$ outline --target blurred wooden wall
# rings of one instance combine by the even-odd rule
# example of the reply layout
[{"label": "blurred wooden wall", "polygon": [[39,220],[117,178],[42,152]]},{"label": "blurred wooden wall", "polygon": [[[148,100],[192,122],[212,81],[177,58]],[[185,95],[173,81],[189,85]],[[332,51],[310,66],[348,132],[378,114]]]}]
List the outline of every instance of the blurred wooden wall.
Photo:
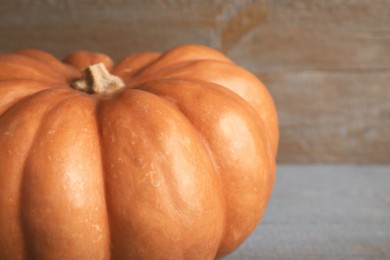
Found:
[{"label": "blurred wooden wall", "polygon": [[281,139],[278,161],[284,163],[390,163],[390,1],[384,0],[232,0],[203,0],[199,1],[183,0],[163,0],[159,1],[127,0],[2,0],[0,7],[0,52],[8,52],[28,47],[41,48],[61,57],[74,50],[81,49],[104,52],[117,59],[129,53],[151,50],[163,51],[179,44],[192,43],[204,44],[220,49],[237,62],[260,77],[268,87],[276,101],[280,117]]}]

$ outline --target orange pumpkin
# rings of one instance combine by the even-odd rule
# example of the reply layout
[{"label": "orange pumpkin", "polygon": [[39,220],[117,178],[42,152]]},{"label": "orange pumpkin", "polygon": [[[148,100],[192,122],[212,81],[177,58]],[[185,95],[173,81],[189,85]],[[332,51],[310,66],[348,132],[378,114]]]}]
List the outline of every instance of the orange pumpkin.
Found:
[{"label": "orange pumpkin", "polygon": [[73,53],[62,62],[45,52],[30,49],[0,56],[0,259],[214,259],[225,255],[237,248],[252,232],[263,214],[273,186],[278,135],[277,117],[273,101],[268,91],[257,78],[217,51],[207,47],[188,45],[175,48],[164,53],[149,53],[130,55],[115,65],[107,55],[82,51]]}]

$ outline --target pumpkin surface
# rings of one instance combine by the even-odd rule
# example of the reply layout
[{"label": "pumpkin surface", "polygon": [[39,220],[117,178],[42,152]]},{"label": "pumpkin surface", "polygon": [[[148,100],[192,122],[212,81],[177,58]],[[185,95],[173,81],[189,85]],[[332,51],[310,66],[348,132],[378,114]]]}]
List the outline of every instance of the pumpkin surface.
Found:
[{"label": "pumpkin surface", "polygon": [[[197,259],[201,260],[214,259],[232,252],[249,236],[261,218],[271,194],[275,173],[275,158],[279,137],[276,111],[272,98],[264,86],[255,76],[238,66],[218,51],[203,46],[187,45],[175,48],[163,53],[147,53],[130,55],[116,64],[105,54],[77,51],[61,61],[46,52],[30,49],[0,55],[0,259]],[[88,76],[94,64],[103,64],[111,76],[123,84],[116,86],[111,79],[95,83],[100,74]]]}]

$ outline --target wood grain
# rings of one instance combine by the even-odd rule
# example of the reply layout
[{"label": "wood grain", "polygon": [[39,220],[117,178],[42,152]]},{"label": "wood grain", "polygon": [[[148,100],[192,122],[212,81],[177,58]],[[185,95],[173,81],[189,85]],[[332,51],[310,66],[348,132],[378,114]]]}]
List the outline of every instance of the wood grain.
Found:
[{"label": "wood grain", "polygon": [[283,1],[279,0],[213,0],[209,1],[171,0],[152,1],[132,0],[3,0],[0,9],[0,52],[8,52],[28,47],[43,49],[61,57],[75,50],[82,49],[104,52],[117,59],[131,53],[153,50],[162,51],[180,44],[193,43],[204,44],[220,49],[238,63],[262,78],[275,97],[280,115],[281,139],[278,161],[284,163],[344,162],[367,163],[390,163],[390,118],[389,105],[390,87],[390,1],[382,0],[330,0],[326,1],[310,0]]},{"label": "wood grain", "polygon": [[389,162],[390,150],[390,73],[386,72],[348,71],[328,72],[330,71],[315,71],[287,72],[266,72],[258,74],[269,87],[278,105],[281,133],[281,139],[279,153],[279,162],[318,163],[332,163],[336,162],[351,163],[378,163],[385,164]]}]

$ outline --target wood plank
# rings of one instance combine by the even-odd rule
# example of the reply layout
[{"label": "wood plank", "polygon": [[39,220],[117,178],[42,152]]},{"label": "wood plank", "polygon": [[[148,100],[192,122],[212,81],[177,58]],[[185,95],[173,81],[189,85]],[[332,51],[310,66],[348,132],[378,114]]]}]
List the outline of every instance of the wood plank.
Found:
[{"label": "wood plank", "polygon": [[[390,2],[381,0],[367,1],[356,0],[342,1],[335,0],[325,1],[300,0],[296,1],[270,1],[263,12],[267,14],[265,19],[243,35],[235,44],[221,42],[223,46],[227,44],[233,46],[227,50],[228,54],[248,68],[255,70],[274,70],[309,69],[384,68],[390,68],[390,56],[385,54],[389,52],[390,40]],[[252,5],[248,5],[245,9],[252,9]]]},{"label": "wood plank", "polygon": [[252,70],[258,70],[302,68],[390,68],[390,58],[388,52],[390,41],[390,2],[381,0],[367,1],[361,0],[337,1],[312,1],[308,0],[288,1],[263,0],[197,1],[182,0],[178,1],[129,1],[117,0],[103,1],[99,0],[81,1],[69,0],[65,1],[55,0],[3,0],[0,12],[1,17],[0,30],[0,51],[10,51],[30,46],[48,50],[61,58],[73,50],[81,48],[106,52],[116,59],[132,52],[155,50],[162,51],[179,44],[190,43],[206,44],[223,50],[239,63]]},{"label": "wood plank", "polygon": [[196,4],[192,1],[145,1],[139,0],[129,1],[117,0],[103,1],[99,0],[81,1],[69,0],[65,1],[59,0],[4,0],[0,12],[1,17],[0,30],[0,51],[11,51],[30,46],[47,50],[59,57],[63,57],[73,50],[84,49],[105,52],[117,59],[131,53],[145,51],[161,51],[180,44],[193,43],[212,45],[214,36],[210,38],[211,32],[215,26],[214,15],[220,4],[210,5],[205,1],[201,1]]},{"label": "wood plank", "polygon": [[262,221],[247,241],[235,252],[226,258],[226,260],[290,259],[316,260],[325,259],[390,259],[390,191],[387,186],[390,181],[390,166],[354,166],[350,165],[336,166],[304,166],[284,165],[279,167],[273,194]]},{"label": "wood plank", "polygon": [[317,163],[321,162],[332,163],[390,163],[390,91],[389,87],[390,77],[390,71],[379,71],[363,73],[359,71],[341,71],[337,73],[324,71],[303,71],[301,72],[268,72],[260,73],[260,76],[270,89],[276,101],[280,118],[281,138],[278,158],[279,162],[288,163],[296,162],[303,163]]}]

